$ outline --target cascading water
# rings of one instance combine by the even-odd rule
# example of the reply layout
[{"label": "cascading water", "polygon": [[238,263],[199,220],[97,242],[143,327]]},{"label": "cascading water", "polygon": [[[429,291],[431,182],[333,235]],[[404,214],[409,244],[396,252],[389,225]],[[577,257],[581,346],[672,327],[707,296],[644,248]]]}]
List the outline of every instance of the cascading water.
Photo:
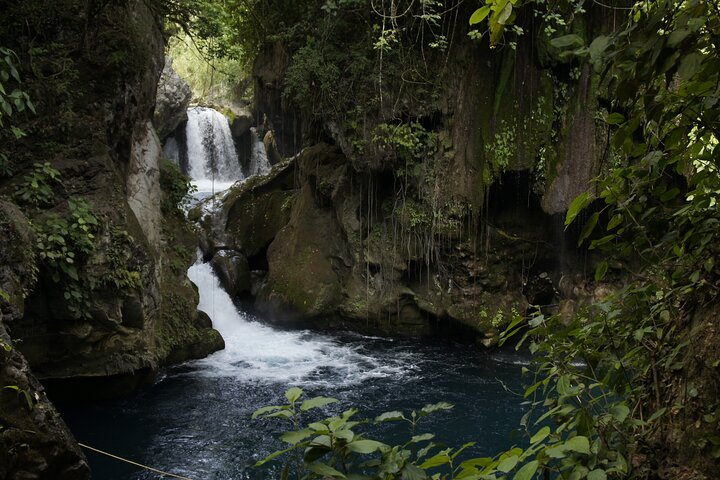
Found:
[{"label": "cascading water", "polygon": [[[283,392],[290,386],[301,385],[308,394],[337,397],[341,403],[329,406],[326,413],[336,414],[352,406],[360,406],[368,419],[384,411],[417,409],[428,403],[446,401],[456,405],[455,412],[423,419],[423,430],[437,434],[437,439],[455,446],[474,440],[479,442],[469,453],[489,456],[513,444],[507,435],[523,415],[522,398],[508,394],[508,388],[521,391],[517,363],[525,360],[515,355],[495,359],[468,347],[438,343],[428,344],[347,334],[325,335],[309,331],[284,331],[269,327],[238,310],[221,286],[210,264],[199,261],[188,270],[188,277],[197,285],[200,296],[199,309],[205,311],[225,339],[226,348],[204,359],[171,368],[158,384],[134,396],[108,403],[66,409],[63,414],[79,441],[153,467],[194,479],[255,479],[280,478],[280,463],[270,463],[258,470],[253,464],[273,451],[287,446],[276,440],[280,432],[292,426],[250,419],[253,411],[262,406],[284,402]],[[218,158],[229,147],[217,144],[228,140],[214,125],[226,125],[207,109],[191,109],[188,125],[188,148],[192,179],[200,185],[216,176],[215,193],[241,177],[237,168],[224,168]],[[110,480],[148,480],[157,477],[149,472],[88,452],[95,478]],[[413,434],[401,425],[371,426],[371,434],[391,443],[403,443]],[[252,174],[269,170],[261,140],[254,134]],[[222,207],[218,195],[202,207],[207,211]]]},{"label": "cascading water", "polygon": [[263,175],[269,172],[271,167],[268,159],[267,154],[263,140],[261,139],[257,130],[253,127],[250,129],[252,141],[251,150],[251,155],[249,167],[249,176],[258,175]]},{"label": "cascading water", "polygon": [[226,189],[235,182],[244,178],[231,132],[228,119],[219,112],[213,109],[204,107],[193,107],[188,109],[188,118],[186,130],[186,136],[188,159],[188,174],[200,192],[214,192]]}]

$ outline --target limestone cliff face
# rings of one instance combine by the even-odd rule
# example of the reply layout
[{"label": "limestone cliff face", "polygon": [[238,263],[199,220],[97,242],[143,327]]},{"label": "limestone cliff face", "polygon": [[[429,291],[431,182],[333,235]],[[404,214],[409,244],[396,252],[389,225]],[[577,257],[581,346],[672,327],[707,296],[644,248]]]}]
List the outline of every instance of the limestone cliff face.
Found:
[{"label": "limestone cliff face", "polygon": [[[416,96],[403,93],[416,87],[387,72],[403,72],[403,66],[384,64],[384,99],[347,107],[362,115],[321,103],[325,94],[342,103],[345,97],[358,98],[357,92],[334,91],[327,72],[304,71],[317,58],[327,63],[338,52],[318,41],[297,52],[280,42],[267,45],[254,62],[256,119],[269,131],[280,154],[287,158],[295,155],[294,188],[267,189],[260,198],[241,188],[225,198],[226,217],[205,241],[206,255],[215,255],[218,235],[223,237],[222,259],[215,262],[237,292],[237,276],[226,272],[243,267],[242,295],[253,297],[255,306],[279,321],[331,325],[397,334],[431,335],[452,330],[485,345],[493,345],[504,322],[534,305],[568,313],[597,289],[582,278],[590,258],[575,247],[578,231],[565,231],[561,217],[577,194],[590,190],[609,153],[602,115],[602,94],[591,67],[564,58],[543,38],[539,22],[521,16],[516,22],[526,30],[515,48],[491,50],[485,42],[470,42],[460,26],[451,49],[439,57],[423,56],[424,68],[446,72],[441,81]],[[286,89],[300,74],[319,81],[308,92],[314,95],[324,80],[326,90],[306,102]],[[252,242],[239,224],[249,231],[263,231],[261,245],[248,248]],[[603,31],[609,27],[596,15],[587,30]],[[459,18],[471,16],[473,6],[462,6]],[[283,225],[268,229],[268,217]],[[364,75],[378,78],[378,70],[367,70]],[[353,79],[362,90],[362,76]],[[283,197],[283,205],[269,199]]]},{"label": "limestone cliff face", "polygon": [[[29,251],[38,250],[36,280],[15,293],[13,303],[25,297],[25,313],[6,321],[6,327],[35,373],[57,395],[66,397],[124,393],[151,379],[161,364],[201,356],[222,347],[222,338],[196,313],[197,295],[184,272],[193,261],[196,242],[172,203],[173,180],[161,158],[160,143],[152,123],[157,84],[164,63],[162,22],[144,1],[102,3],[69,0],[61,2],[16,2],[6,8],[0,21],[0,43],[17,51],[23,84],[37,108],[37,115],[27,115],[18,120],[28,135],[23,139],[3,138],[3,149],[13,161],[12,174],[0,179],[0,193],[14,199],[32,222],[39,239],[49,239],[49,233],[61,234],[65,249],[49,241],[34,241],[25,246]],[[34,174],[49,185],[50,193],[41,201],[21,199],[16,194]],[[36,169],[44,162],[58,173],[54,180]]]},{"label": "limestone cliff face", "polygon": [[13,341],[6,331],[4,323],[12,323],[24,315],[23,290],[32,284],[36,262],[32,250],[26,248],[34,239],[28,220],[17,207],[8,202],[0,200],[0,232],[7,243],[0,252],[0,290],[11,300],[0,304],[0,478],[10,480],[52,478],[71,480],[81,480],[90,478],[89,468],[82,452],[47,396],[43,387],[34,376],[25,358],[14,346]]},{"label": "limestone cliff face", "polygon": [[163,140],[169,135],[181,124],[187,120],[187,109],[192,99],[192,91],[188,83],[176,73],[172,66],[172,58],[165,56],[165,64],[157,88],[157,93],[156,104],[153,121],[160,139]]}]

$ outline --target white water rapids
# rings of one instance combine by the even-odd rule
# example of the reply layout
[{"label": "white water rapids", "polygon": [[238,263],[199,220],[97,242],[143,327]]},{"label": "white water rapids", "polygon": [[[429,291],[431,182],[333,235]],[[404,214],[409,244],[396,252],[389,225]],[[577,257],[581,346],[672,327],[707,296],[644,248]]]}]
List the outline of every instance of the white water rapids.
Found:
[{"label": "white water rapids", "polygon": [[399,355],[393,362],[363,353],[359,344],[343,344],[332,338],[308,331],[281,331],[252,320],[237,309],[229,296],[221,286],[210,264],[198,262],[188,270],[188,276],[198,287],[200,295],[199,309],[208,314],[226,342],[227,348],[195,363],[203,368],[197,372],[203,375],[235,377],[240,380],[277,382],[289,385],[353,385],[368,379],[402,375],[414,370],[411,354]]},{"label": "white water rapids", "polygon": [[193,107],[188,109],[188,118],[186,132],[188,167],[188,174],[197,188],[199,192],[217,192],[228,188],[234,183],[244,178],[231,132],[228,119],[222,114],[214,109],[202,107]]},{"label": "white water rapids", "polygon": [[[360,344],[344,344],[330,337],[306,331],[283,331],[258,323],[237,309],[232,300],[222,287],[210,264],[199,261],[188,270],[188,276],[198,287],[200,298],[198,308],[209,315],[215,327],[225,339],[226,349],[196,363],[200,368],[196,373],[201,375],[234,377],[240,380],[279,382],[289,385],[350,385],[372,378],[380,378],[402,374],[413,369],[413,362],[401,355],[393,362],[362,353]],[[212,193],[220,194],[211,200],[206,200],[203,209],[205,215],[222,215],[222,192],[238,181],[244,180],[235,151],[227,120],[221,113],[208,108],[190,108],[188,112],[187,138],[189,175],[198,188],[198,199]],[[270,167],[263,143],[254,128],[250,130],[253,138],[248,177],[269,173]]]}]

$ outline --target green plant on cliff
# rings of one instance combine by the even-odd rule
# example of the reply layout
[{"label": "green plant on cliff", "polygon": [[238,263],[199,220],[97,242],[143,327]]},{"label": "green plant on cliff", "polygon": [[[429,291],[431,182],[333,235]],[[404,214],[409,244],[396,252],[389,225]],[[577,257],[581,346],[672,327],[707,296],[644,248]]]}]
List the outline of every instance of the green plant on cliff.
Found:
[{"label": "green plant on cliff", "polygon": [[53,282],[61,285],[64,297],[72,314],[78,317],[86,314],[86,307],[89,300],[87,282],[82,267],[95,248],[95,236],[99,227],[98,217],[93,213],[91,204],[83,198],[70,198],[68,202],[68,214],[64,217],[52,212],[48,212],[42,216],[40,221],[34,224],[36,232],[36,249],[40,260]]},{"label": "green plant on cliff", "polygon": [[160,171],[160,183],[163,193],[161,208],[164,215],[174,215],[184,217],[184,210],[188,207],[192,194],[196,191],[196,187],[192,184],[188,176],[187,176],[180,171],[179,167],[167,158],[163,158]]},{"label": "green plant on cliff", "polygon": [[55,187],[60,184],[60,172],[48,162],[42,163],[35,163],[31,173],[23,177],[24,182],[19,185],[15,192],[15,198],[19,203],[35,207],[43,207],[48,206],[53,202],[55,195]]},{"label": "green plant on cliff", "polygon": [[720,290],[715,266],[718,262],[720,238],[720,175],[717,164],[720,62],[715,44],[720,36],[720,12],[712,2],[690,1],[681,3],[661,1],[637,3],[630,14],[626,28],[612,35],[596,37],[588,46],[574,34],[563,35],[552,43],[567,54],[595,63],[614,92],[613,112],[606,117],[619,163],[596,185],[598,202],[588,193],[578,197],[568,211],[566,225],[579,220],[581,210],[589,210],[578,241],[609,256],[595,271],[596,283],[624,268],[632,273],[630,285],[580,314],[566,328],[554,317],[535,316],[525,337],[538,356],[537,382],[532,393],[542,390],[541,404],[559,427],[546,436],[565,434],[568,439],[584,437],[589,449],[580,456],[571,456],[550,446],[535,450],[522,462],[536,462],[539,468],[579,478],[654,478],[660,469],[701,479],[712,474],[720,454],[718,430],[718,344],[715,300]]},{"label": "green plant on cliff", "polygon": [[[20,88],[21,78],[15,64],[18,60],[16,54],[9,49],[0,46],[0,133],[7,134],[7,127],[16,140],[27,135],[24,131],[13,124],[13,117],[28,110],[35,114],[35,108],[27,92]],[[0,176],[12,176],[14,168],[11,160],[0,146]]]}]

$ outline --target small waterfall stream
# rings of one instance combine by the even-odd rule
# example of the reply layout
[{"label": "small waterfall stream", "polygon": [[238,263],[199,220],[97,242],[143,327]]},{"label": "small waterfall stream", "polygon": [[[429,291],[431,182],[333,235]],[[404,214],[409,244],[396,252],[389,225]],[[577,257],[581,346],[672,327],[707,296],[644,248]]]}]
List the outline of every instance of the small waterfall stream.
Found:
[{"label": "small waterfall stream", "polygon": [[197,362],[198,375],[228,377],[243,381],[278,382],[288,385],[321,386],[355,385],[369,378],[381,378],[411,374],[415,369],[411,353],[406,352],[391,360],[378,358],[365,352],[357,345],[338,343],[334,338],[307,331],[283,331],[264,325],[236,308],[230,297],[222,288],[209,263],[198,262],[188,270],[188,276],[198,287],[200,295],[199,309],[207,313],[213,319],[213,325],[222,335],[226,342],[225,349]]},{"label": "small waterfall stream", "polygon": [[193,107],[188,109],[188,118],[186,132],[188,167],[188,174],[200,192],[215,192],[226,189],[235,182],[244,179],[232,135],[228,119],[219,112],[213,109],[204,107]]}]

